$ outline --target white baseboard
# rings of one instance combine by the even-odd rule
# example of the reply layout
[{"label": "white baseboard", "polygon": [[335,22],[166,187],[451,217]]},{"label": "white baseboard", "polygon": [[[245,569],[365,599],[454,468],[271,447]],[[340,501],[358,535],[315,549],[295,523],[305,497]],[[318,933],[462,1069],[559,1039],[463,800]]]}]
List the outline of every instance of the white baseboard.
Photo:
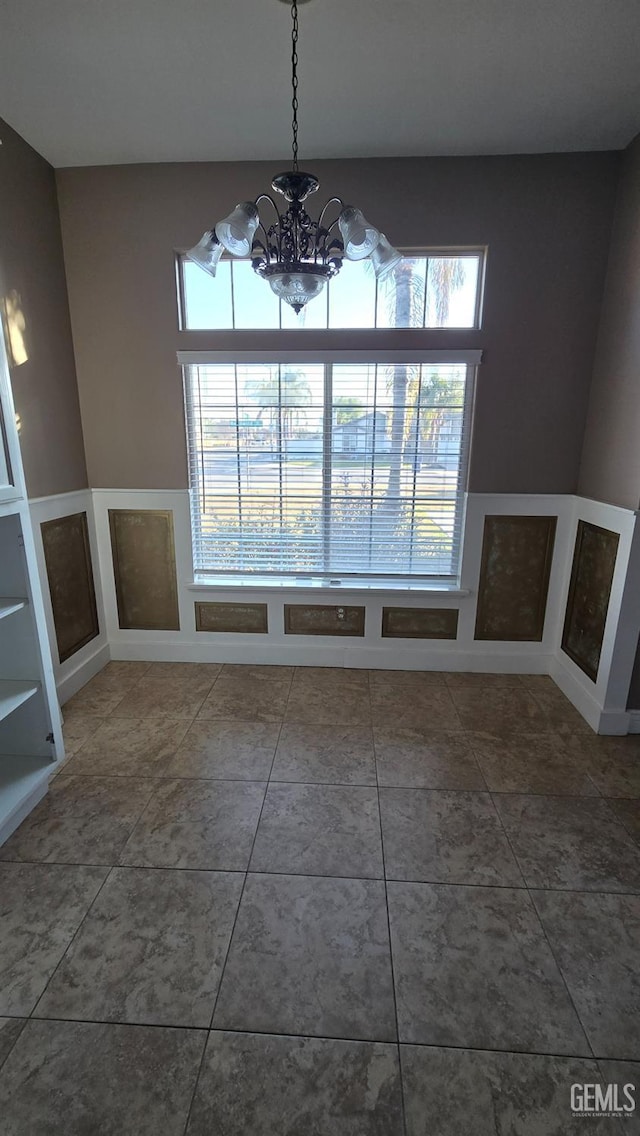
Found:
[{"label": "white baseboard", "polygon": [[565,663],[562,655],[550,657],[549,673],[561,690],[591,727],[597,734],[616,736],[628,733],[630,716],[629,712],[623,709],[604,710],[591,692],[586,689]]},{"label": "white baseboard", "polygon": [[562,692],[568,698],[594,731],[598,733],[602,709],[595,697],[590,692],[586,690],[565,665],[562,657],[558,654],[550,660],[549,673]]},{"label": "white baseboard", "polygon": [[630,716],[629,712],[623,709],[605,710],[601,712],[599,726],[597,732],[602,735],[613,736],[622,736],[629,733]]},{"label": "white baseboard", "polygon": [[[3,822],[0,826],[0,846],[4,844],[22,822],[42,799],[46,795],[51,774],[43,777],[40,781],[20,804]],[[51,770],[55,770],[55,766],[52,762]]]},{"label": "white baseboard", "polygon": [[632,710],[628,711],[629,719],[628,732],[631,734],[640,734],[640,710]]},{"label": "white baseboard", "polygon": [[[542,654],[523,651],[495,651],[490,654],[482,654],[475,650],[440,650],[427,640],[422,647],[416,646],[416,641],[397,640],[381,646],[344,647],[345,658],[343,666],[373,669],[404,670],[423,670],[496,674],[548,674],[549,656]],[[308,649],[310,661],[303,665],[313,665],[314,649],[311,645]]]},{"label": "white baseboard", "polygon": [[222,636],[214,642],[190,643],[170,641],[120,640],[111,643],[110,657],[115,660],[183,662],[208,662],[331,667],[361,669],[468,671],[483,673],[548,674],[550,656],[519,651],[488,654],[434,648],[431,643],[416,647],[416,641],[393,640],[382,646],[374,646],[367,643],[319,642],[318,638],[292,637],[290,642],[257,642],[258,636],[245,636],[245,642],[239,642],[239,636],[233,635],[233,642],[225,642]]},{"label": "white baseboard", "polygon": [[111,657],[108,645],[101,645],[62,679],[58,680],[57,684],[58,700],[62,706],[109,662]]}]

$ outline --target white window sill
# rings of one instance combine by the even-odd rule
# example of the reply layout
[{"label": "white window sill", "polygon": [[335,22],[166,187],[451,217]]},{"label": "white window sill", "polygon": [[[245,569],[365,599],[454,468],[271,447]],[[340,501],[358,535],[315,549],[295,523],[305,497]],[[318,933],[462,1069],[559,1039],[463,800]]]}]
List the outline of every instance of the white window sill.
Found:
[{"label": "white window sill", "polygon": [[209,577],[196,577],[188,587],[190,591],[233,592],[240,593],[250,591],[281,593],[286,592],[323,594],[328,593],[365,593],[369,595],[386,595],[391,592],[414,595],[452,598],[469,596],[472,591],[460,587],[458,583],[440,583],[432,581],[382,580],[341,580],[333,582],[321,577],[293,579],[289,578],[220,576],[213,580]]}]

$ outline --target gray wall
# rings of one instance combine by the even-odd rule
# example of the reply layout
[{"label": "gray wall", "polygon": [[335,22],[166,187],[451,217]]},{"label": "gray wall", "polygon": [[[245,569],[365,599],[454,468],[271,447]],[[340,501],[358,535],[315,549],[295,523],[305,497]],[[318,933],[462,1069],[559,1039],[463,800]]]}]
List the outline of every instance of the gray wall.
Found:
[{"label": "gray wall", "polygon": [[[322,180],[319,199],[335,192],[356,203],[401,247],[485,244],[489,247],[483,328],[480,333],[433,333],[422,346],[483,346],[486,357],[480,375],[469,488],[477,492],[574,492],[576,488],[619,161],[616,153],[514,157],[330,161],[306,163]],[[172,249],[191,245],[237,202],[267,189],[272,176],[287,163],[226,163],[76,168],[56,171],[90,485],[98,487],[183,488],[187,483],[181,382],[175,359],[176,349],[229,345],[228,335],[178,334]],[[274,344],[273,333],[244,333],[245,348]],[[340,341],[346,346],[366,346],[370,336],[345,332]],[[400,332],[396,344],[409,347],[419,342],[414,333]],[[293,341],[315,349],[319,341],[307,331]]]},{"label": "gray wall", "polygon": [[20,426],[20,437],[28,492],[31,497],[59,493],[86,487],[87,480],[66,287],[54,173],[50,165],[0,119],[0,307],[5,321],[8,310],[16,309],[18,320],[24,319],[24,360],[21,351],[11,368],[12,387]]},{"label": "gray wall", "polygon": [[623,154],[597,348],[579,484],[580,494],[636,510],[640,503],[640,134]]},{"label": "gray wall", "polygon": [[636,653],[635,662],[631,680],[627,706],[630,709],[640,709],[640,640]]}]

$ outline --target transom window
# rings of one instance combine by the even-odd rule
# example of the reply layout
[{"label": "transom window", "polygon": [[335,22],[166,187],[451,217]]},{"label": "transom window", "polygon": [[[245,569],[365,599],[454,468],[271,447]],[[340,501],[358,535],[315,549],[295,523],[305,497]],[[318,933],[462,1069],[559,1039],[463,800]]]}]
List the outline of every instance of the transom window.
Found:
[{"label": "transom window", "polygon": [[364,362],[330,357],[253,363],[183,356],[192,508],[194,565],[198,578],[233,574],[335,578],[419,577],[450,581],[457,578],[475,352],[433,358],[433,352],[406,358],[371,358]]},{"label": "transom window", "polygon": [[473,250],[440,250],[419,256],[407,256],[396,270],[383,280],[377,282],[370,261],[344,262],[338,275],[330,281],[322,296],[307,305],[298,317],[287,304],[282,304],[252,268],[249,260],[221,259],[214,279],[182,255],[178,259],[181,327],[185,330],[260,329],[335,329],[452,328],[469,329],[479,327],[484,251]]}]

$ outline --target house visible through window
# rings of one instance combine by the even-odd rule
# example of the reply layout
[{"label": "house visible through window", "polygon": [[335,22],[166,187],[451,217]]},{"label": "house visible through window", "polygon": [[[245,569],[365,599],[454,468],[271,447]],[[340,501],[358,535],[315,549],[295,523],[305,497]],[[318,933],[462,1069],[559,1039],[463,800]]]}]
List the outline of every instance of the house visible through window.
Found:
[{"label": "house visible through window", "polygon": [[[347,264],[332,282],[324,304],[316,299],[305,311],[317,327],[323,327],[328,350],[284,352],[218,355],[204,352],[182,354],[190,473],[194,565],[196,576],[311,577],[325,580],[393,578],[456,581],[458,573],[470,422],[477,351],[336,351],[333,328],[378,328],[381,336],[399,328],[478,327],[483,254],[472,251],[407,257],[381,289],[363,263]],[[284,327],[285,314],[263,281],[254,275],[248,262],[226,263],[227,277],[211,279],[196,266],[182,265],[182,313],[188,327]],[[349,284],[348,269],[358,273]]]},{"label": "house visible through window", "polygon": [[193,512],[194,558],[197,575],[221,573],[371,577],[382,576],[456,578],[460,533],[467,431],[471,386],[466,363],[318,363],[258,364],[196,363],[184,366]]}]

